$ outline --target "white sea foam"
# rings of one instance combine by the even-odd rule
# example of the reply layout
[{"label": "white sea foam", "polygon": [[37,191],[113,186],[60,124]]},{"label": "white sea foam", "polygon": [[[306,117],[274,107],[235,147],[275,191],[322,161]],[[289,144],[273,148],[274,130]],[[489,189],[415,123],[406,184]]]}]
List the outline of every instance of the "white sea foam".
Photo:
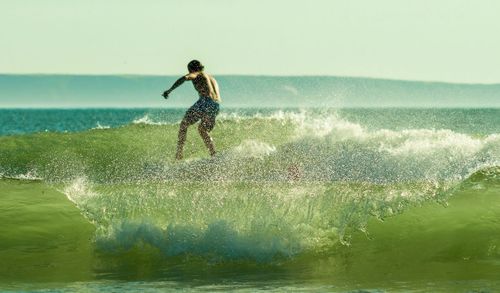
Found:
[{"label": "white sea foam", "polygon": [[[409,129],[397,131],[385,129],[369,130],[356,123],[345,120],[334,114],[326,115],[300,115],[288,116],[296,126],[296,135],[292,141],[278,147],[275,153],[276,161],[299,166],[301,175],[305,180],[339,180],[387,182],[393,182],[413,180],[462,180],[479,169],[498,165],[500,144],[496,134],[483,137],[476,137],[446,129]],[[281,167],[286,169],[286,165]]]},{"label": "white sea foam", "polygon": [[67,197],[70,200],[78,206],[84,203],[91,198],[95,197],[97,194],[91,189],[91,185],[85,177],[78,177],[65,186],[62,191]]},{"label": "white sea foam", "polygon": [[110,129],[112,127],[108,125],[101,125],[99,121],[95,124],[97,125],[93,128],[91,129],[96,130]]},{"label": "white sea foam", "polygon": [[0,178],[13,179],[20,180],[33,181],[42,180],[43,178],[37,174],[36,170],[31,170],[27,172],[26,173],[13,175],[11,176],[2,171],[0,174]]},{"label": "white sea foam", "polygon": [[230,111],[221,113],[217,116],[219,120],[231,120],[236,122],[249,120],[256,119],[267,120],[290,121],[304,121],[308,114],[305,110],[295,111],[291,111],[277,110],[269,113],[263,113],[259,112],[251,114],[245,114],[240,112]]},{"label": "white sea foam", "polygon": [[242,158],[262,158],[268,156],[276,151],[276,147],[272,145],[260,141],[254,140],[244,140],[241,144],[232,149],[230,152]]},{"label": "white sea foam", "polygon": [[154,121],[150,116],[146,114],[146,115],[140,118],[134,119],[132,123],[134,124],[138,124],[155,125],[166,125],[170,123],[158,121]]}]

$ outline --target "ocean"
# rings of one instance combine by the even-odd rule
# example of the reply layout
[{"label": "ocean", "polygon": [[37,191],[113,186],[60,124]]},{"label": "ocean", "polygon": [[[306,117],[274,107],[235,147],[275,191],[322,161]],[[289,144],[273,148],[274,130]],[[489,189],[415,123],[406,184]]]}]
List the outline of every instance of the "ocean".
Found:
[{"label": "ocean", "polygon": [[0,291],[81,292],[259,291],[336,292],[498,292],[500,287],[500,108],[490,92],[484,107],[470,107],[462,104],[446,107],[402,106],[404,98],[386,100],[378,106],[374,100],[348,107],[336,107],[345,97],[328,106],[313,97],[309,107],[290,106],[277,98],[285,107],[232,104],[236,102],[229,97],[229,106],[223,106],[212,134],[218,153],[211,159],[194,126],[189,129],[184,161],[174,161],[178,127],[186,108],[72,108],[0,109]]}]

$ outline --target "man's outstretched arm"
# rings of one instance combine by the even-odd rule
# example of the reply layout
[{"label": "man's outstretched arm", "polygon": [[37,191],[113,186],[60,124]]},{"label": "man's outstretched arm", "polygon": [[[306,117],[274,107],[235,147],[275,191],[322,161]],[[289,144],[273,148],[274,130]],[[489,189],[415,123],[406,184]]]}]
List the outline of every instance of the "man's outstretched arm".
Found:
[{"label": "man's outstretched arm", "polygon": [[169,97],[168,96],[173,90],[181,85],[188,79],[187,76],[183,76],[177,80],[171,87],[171,88],[165,91],[162,95],[165,99]]}]

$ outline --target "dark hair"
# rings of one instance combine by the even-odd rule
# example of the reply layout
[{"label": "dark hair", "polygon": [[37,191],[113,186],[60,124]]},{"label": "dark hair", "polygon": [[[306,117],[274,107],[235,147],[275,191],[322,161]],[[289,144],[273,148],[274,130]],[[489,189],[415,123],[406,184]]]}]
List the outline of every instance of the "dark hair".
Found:
[{"label": "dark hair", "polygon": [[201,63],[200,61],[196,60],[191,60],[193,61],[189,62],[188,66],[187,66],[189,71],[192,72],[194,72],[203,71],[204,67]]}]

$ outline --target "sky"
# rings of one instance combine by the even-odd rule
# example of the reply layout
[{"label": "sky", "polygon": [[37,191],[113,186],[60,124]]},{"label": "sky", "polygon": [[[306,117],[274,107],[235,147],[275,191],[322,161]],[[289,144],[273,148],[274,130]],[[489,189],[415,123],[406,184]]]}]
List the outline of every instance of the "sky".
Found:
[{"label": "sky", "polygon": [[465,83],[500,83],[500,1],[496,0],[299,0],[104,0],[0,0],[0,73],[31,74],[99,74],[180,75],[186,71],[186,64],[193,59],[200,59],[206,66],[207,71],[214,74],[271,75],[316,75],[349,76]]}]

